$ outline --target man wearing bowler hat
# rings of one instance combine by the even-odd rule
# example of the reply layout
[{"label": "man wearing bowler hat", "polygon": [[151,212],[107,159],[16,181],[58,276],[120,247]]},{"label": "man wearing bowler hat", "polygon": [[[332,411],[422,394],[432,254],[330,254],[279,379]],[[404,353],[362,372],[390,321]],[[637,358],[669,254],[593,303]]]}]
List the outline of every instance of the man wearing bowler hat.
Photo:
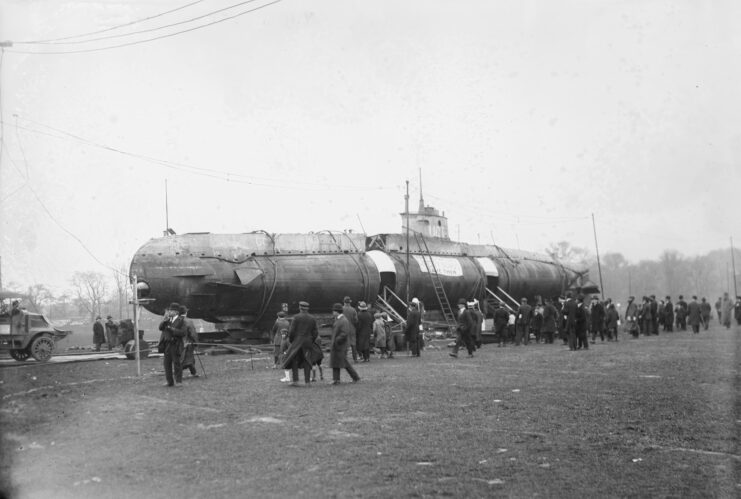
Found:
[{"label": "man wearing bowler hat", "polygon": [[308,313],[309,307],[309,303],[302,300],[299,304],[299,313],[293,318],[289,327],[288,338],[290,345],[285,354],[282,366],[283,369],[291,369],[292,373],[292,381],[291,386],[298,386],[298,371],[299,367],[303,367],[305,385],[310,387],[311,369],[314,362],[314,353],[313,344],[318,335],[318,330],[316,319]]},{"label": "man wearing bowler hat", "polygon": [[181,359],[183,347],[183,338],[185,337],[186,329],[184,318],[180,313],[180,305],[177,303],[172,303],[167,309],[165,318],[160,324],[159,329],[162,333],[162,339],[165,345],[164,356],[164,368],[168,388],[169,387],[182,383],[182,374]]}]

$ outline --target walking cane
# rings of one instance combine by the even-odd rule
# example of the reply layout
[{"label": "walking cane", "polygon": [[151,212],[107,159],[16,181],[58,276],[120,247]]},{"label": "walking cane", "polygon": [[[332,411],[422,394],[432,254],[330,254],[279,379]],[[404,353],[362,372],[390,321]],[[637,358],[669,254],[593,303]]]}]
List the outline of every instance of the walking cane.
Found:
[{"label": "walking cane", "polygon": [[204,375],[204,379],[207,379],[207,375],[201,359],[200,360],[200,356],[195,350],[195,346],[194,348],[194,356],[196,356],[197,357],[202,370]]}]

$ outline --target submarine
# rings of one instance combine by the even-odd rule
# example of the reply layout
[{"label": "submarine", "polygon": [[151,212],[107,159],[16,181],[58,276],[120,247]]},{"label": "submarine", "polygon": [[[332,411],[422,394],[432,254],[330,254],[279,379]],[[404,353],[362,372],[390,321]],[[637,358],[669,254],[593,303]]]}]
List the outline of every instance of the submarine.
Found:
[{"label": "submarine", "polygon": [[130,264],[130,277],[135,277],[137,294],[147,311],[161,315],[172,301],[189,308],[188,316],[214,323],[217,331],[237,341],[267,339],[277,313],[282,310],[290,314],[297,312],[299,301],[309,301],[314,316],[330,318],[333,304],[348,296],[355,302],[364,301],[375,308],[387,312],[399,323],[405,320],[408,302],[414,297],[424,304],[426,322],[444,329],[455,327],[453,309],[460,298],[479,300],[485,315],[491,312],[493,301],[513,310],[523,297],[532,302],[539,297],[561,296],[568,291],[595,293],[600,290],[589,280],[588,269],[568,267],[547,255],[489,245],[453,241],[449,238],[447,217],[432,206],[426,206],[421,196],[418,212],[402,212],[402,232],[367,235],[362,233],[326,231],[276,234],[262,230],[237,234],[192,233],[168,235],[150,240],[136,251]]}]

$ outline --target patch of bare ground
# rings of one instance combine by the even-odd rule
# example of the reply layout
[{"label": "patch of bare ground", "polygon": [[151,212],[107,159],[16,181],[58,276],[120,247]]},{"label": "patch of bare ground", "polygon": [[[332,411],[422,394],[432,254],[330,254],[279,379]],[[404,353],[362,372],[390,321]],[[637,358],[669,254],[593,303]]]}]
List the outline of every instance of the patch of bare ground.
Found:
[{"label": "patch of bare ground", "polygon": [[741,330],[714,328],[695,336],[687,331],[593,345],[588,351],[570,352],[560,344],[500,348],[486,344],[473,359],[448,357],[446,349],[425,351],[420,359],[403,356],[356,365],[363,382],[330,386],[331,370],[325,369],[325,379],[307,387],[288,387],[278,381],[283,372],[269,369],[267,361],[231,355],[202,357],[208,377],[186,378],[181,388],[165,388],[160,359],[143,360],[143,376],[137,379],[132,361],[100,361],[61,365],[33,365],[1,368],[2,486],[7,497],[327,497],[737,497],[741,492],[739,370]]}]

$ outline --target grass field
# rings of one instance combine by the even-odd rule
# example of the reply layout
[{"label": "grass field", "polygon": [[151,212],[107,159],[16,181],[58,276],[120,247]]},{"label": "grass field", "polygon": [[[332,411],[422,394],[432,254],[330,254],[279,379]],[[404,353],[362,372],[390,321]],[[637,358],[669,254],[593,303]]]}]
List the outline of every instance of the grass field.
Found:
[{"label": "grass field", "polygon": [[740,390],[741,330],[715,327],[698,335],[682,332],[594,345],[587,351],[570,352],[560,344],[500,348],[488,344],[472,358],[451,359],[446,348],[424,351],[420,359],[403,357],[357,365],[362,382],[330,386],[331,370],[325,369],[325,380],[309,387],[287,387],[278,381],[283,372],[267,368],[269,362],[240,355],[202,356],[208,378],[185,379],[182,388],[165,388],[160,358],[143,361],[143,376],[137,379],[134,361],[101,361],[60,365],[29,365],[1,368],[2,480],[8,497],[452,497],[741,497],[741,403]]}]

